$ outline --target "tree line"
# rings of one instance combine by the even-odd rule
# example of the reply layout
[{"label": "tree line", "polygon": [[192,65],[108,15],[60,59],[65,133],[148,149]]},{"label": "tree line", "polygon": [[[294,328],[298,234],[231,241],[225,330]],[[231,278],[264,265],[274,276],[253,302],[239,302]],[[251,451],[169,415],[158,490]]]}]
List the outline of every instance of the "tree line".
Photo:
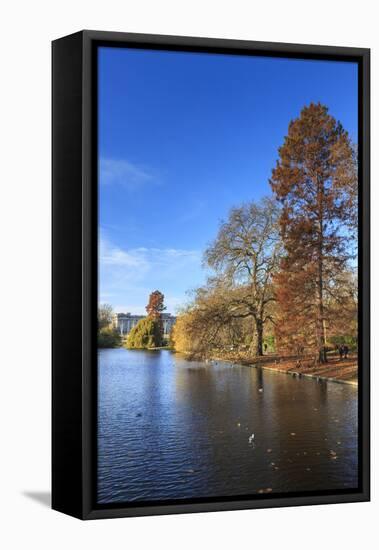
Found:
[{"label": "tree line", "polygon": [[303,108],[298,118],[290,122],[287,135],[278,152],[278,158],[269,181],[273,195],[231,209],[228,219],[221,224],[215,239],[204,252],[204,264],[213,272],[207,284],[195,290],[192,302],[179,315],[173,333],[173,342],[176,350],[204,356],[211,354],[216,350],[245,350],[250,354],[261,357],[267,349],[285,354],[312,354],[320,362],[327,362],[328,347],[347,341],[351,345],[356,345],[357,333],[357,276],[356,271],[358,208],[358,185],[357,152],[347,132],[324,105],[312,103]]}]

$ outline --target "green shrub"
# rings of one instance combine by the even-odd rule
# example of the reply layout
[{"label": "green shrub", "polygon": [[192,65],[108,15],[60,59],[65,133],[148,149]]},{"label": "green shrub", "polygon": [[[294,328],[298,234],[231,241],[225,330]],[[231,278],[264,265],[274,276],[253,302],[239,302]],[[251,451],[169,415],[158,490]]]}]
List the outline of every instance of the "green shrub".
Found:
[{"label": "green shrub", "polygon": [[126,347],[130,349],[141,349],[159,347],[163,345],[162,327],[159,320],[149,317],[142,319],[132,328],[127,337],[126,342]]},{"label": "green shrub", "polygon": [[275,339],[273,335],[269,335],[264,338],[263,346],[264,344],[264,351],[268,353],[272,353],[275,352]]},{"label": "green shrub", "polygon": [[113,348],[121,346],[121,337],[117,330],[113,327],[108,326],[101,328],[98,332],[98,348]]}]

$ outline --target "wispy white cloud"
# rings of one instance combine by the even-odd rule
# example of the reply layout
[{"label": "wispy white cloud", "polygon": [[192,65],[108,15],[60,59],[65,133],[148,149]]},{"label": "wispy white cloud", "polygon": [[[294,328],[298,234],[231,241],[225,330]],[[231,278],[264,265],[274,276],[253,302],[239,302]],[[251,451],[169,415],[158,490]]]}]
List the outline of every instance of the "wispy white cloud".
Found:
[{"label": "wispy white cloud", "polygon": [[148,267],[144,257],[139,253],[138,249],[128,251],[112,244],[105,238],[101,236],[99,243],[99,260],[101,266],[126,267],[145,271]]},{"label": "wispy white cloud", "polygon": [[123,267],[141,270],[145,272],[158,265],[168,268],[172,267],[176,268],[184,262],[188,262],[197,261],[201,259],[200,251],[192,250],[169,248],[149,248],[143,247],[124,249],[114,245],[108,240],[104,236],[100,236],[99,247],[99,257],[100,265],[105,266]]},{"label": "wispy white cloud", "polygon": [[101,230],[99,244],[99,297],[101,302],[106,296],[116,311],[130,311],[134,313],[143,313],[149,293],[157,288],[165,294],[165,302],[167,306],[167,311],[173,313],[187,301],[185,293],[189,286],[200,284],[202,278],[201,261],[201,251],[171,248],[124,248],[113,244]]},{"label": "wispy white cloud", "polygon": [[146,168],[131,162],[125,159],[102,158],[99,161],[99,179],[100,185],[111,185],[113,184],[120,185],[129,190],[133,191],[147,184],[157,184],[158,182],[157,178]]}]

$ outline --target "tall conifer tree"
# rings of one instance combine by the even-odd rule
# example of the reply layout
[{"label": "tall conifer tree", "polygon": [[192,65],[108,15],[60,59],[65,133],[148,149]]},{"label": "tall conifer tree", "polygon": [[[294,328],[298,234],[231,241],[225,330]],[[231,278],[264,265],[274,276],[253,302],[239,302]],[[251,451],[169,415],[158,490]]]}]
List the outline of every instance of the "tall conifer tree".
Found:
[{"label": "tall conifer tree", "polygon": [[326,362],[326,330],[328,315],[327,307],[328,295],[338,292],[335,283],[338,275],[347,267],[349,259],[354,253],[351,237],[351,231],[355,232],[357,196],[357,177],[353,148],[347,132],[329,113],[326,106],[312,103],[301,111],[300,117],[291,122],[283,144],[279,149],[279,159],[272,173],[271,186],[282,207],[280,226],[285,252],[276,280],[279,309],[278,335],[282,343],[293,348],[311,347],[317,351],[319,361]]}]

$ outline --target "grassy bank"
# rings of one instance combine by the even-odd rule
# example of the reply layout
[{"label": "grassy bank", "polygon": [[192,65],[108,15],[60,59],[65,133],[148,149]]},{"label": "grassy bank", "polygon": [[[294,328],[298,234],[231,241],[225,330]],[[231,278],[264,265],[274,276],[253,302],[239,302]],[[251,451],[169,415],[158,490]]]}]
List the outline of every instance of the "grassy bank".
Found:
[{"label": "grassy bank", "polygon": [[228,361],[239,364],[267,369],[294,375],[324,379],[355,384],[358,382],[358,361],[356,355],[352,355],[346,359],[340,360],[339,356],[335,355],[328,356],[328,362],[324,364],[318,364],[311,356],[281,356],[270,354],[260,357],[250,357],[245,354],[241,354],[237,352],[231,352],[220,355],[216,353],[212,358],[213,360]]}]

